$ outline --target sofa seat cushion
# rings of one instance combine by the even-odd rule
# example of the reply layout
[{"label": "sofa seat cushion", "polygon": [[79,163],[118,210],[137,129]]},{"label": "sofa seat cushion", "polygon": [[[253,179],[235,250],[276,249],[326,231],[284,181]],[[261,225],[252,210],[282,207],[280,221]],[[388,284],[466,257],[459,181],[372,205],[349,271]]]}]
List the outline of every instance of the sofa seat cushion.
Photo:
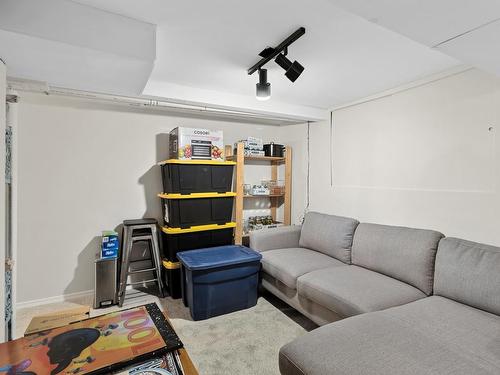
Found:
[{"label": "sofa seat cushion", "polygon": [[500,374],[500,317],[442,297],[432,296],[409,304],[374,313],[365,314],[342,320],[326,325],[306,334],[281,348],[279,360],[281,375],[323,375],[327,374],[344,375],[428,375],[432,374],[475,375],[487,375]]},{"label": "sofa seat cushion", "polygon": [[345,264],[331,257],[309,249],[303,248],[287,248],[281,249],[269,250],[261,253],[263,258],[261,260],[263,271],[272,276],[290,288],[296,289],[297,278],[309,272],[323,268],[328,267],[346,266]]},{"label": "sofa seat cushion", "polygon": [[308,273],[300,277],[297,282],[298,294],[334,311],[341,316],[346,317],[381,310],[415,301],[426,296],[422,291],[410,285],[376,272],[356,266],[348,266],[340,268],[327,268]]}]

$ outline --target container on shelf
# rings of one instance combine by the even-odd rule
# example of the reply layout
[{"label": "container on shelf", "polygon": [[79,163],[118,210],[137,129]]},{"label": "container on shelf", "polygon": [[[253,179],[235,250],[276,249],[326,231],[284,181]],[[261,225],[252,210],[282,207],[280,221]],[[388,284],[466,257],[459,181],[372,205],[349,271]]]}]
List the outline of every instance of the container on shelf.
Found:
[{"label": "container on shelf", "polygon": [[278,227],[283,226],[283,223],[273,220],[272,216],[268,215],[269,216],[259,216],[251,217],[245,222],[244,227],[244,233],[248,234],[253,231],[257,230],[277,228]]},{"label": "container on shelf", "polygon": [[251,191],[251,195],[255,195],[255,196],[259,195],[263,195],[265,196],[270,194],[269,188],[263,185],[253,185]]},{"label": "container on shelf", "polygon": [[251,157],[263,157],[265,156],[265,152],[264,151],[250,150],[245,149],[244,152],[244,156]]},{"label": "container on shelf", "polygon": [[199,129],[195,128],[178,127],[169,132],[169,154],[171,159],[191,159],[218,160],[222,161],[224,158],[223,152],[224,148],[223,136],[223,132],[218,130]]},{"label": "container on shelf", "polygon": [[261,254],[242,246],[224,246],[215,248],[196,250],[178,253],[178,257],[182,265],[182,294],[185,305],[189,306],[193,320],[201,320],[255,306],[257,299],[257,294]]},{"label": "container on shelf", "polygon": [[102,231],[101,242],[101,251],[100,258],[113,258],[118,257],[119,253],[119,247],[120,249],[118,233],[114,230]]},{"label": "container on shelf", "polygon": [[162,199],[162,206],[164,222],[165,225],[172,228],[188,228],[193,226],[213,224],[226,224],[231,222],[235,193],[231,192],[225,193],[196,193],[184,195],[180,194],[161,194],[157,195]]},{"label": "container on shelf", "polygon": [[285,146],[280,144],[276,144],[272,142],[268,144],[264,144],[263,149],[264,147],[265,156],[272,157],[282,157],[284,156]]},{"label": "container on shelf", "polygon": [[263,151],[263,140],[260,138],[250,137],[250,136],[246,138],[248,139],[240,140],[241,141],[235,143],[234,146],[236,149],[238,143],[243,143],[244,149],[249,150]]},{"label": "container on shelf", "polygon": [[261,184],[269,189],[269,194],[272,195],[283,195],[285,192],[285,188],[284,181],[282,180],[264,180]]},{"label": "container on shelf", "polygon": [[234,144],[235,151],[237,148],[238,143],[242,143],[244,148],[244,156],[262,157],[265,156],[265,155],[263,147],[263,140],[259,138],[252,137],[248,137],[246,140],[242,140]]},{"label": "container on shelf", "polygon": [[178,262],[177,255],[178,252],[196,249],[207,248],[228,245],[232,245],[234,240],[233,233],[237,223],[231,222],[223,225],[204,225],[191,227],[186,229],[176,228],[162,227],[161,237],[163,256],[166,259],[174,262]]},{"label": "container on shelf", "polygon": [[252,189],[252,185],[250,184],[244,184],[243,187],[243,191],[244,195],[251,195]]},{"label": "container on shelf", "polygon": [[166,288],[168,293],[173,299],[177,299],[181,298],[182,294],[182,289],[181,264],[178,262],[172,262],[167,260],[163,260],[163,268],[164,280]]},{"label": "container on shelf", "polygon": [[236,163],[231,161],[193,160],[185,160],[171,159],[158,163],[161,167],[163,186],[164,193],[172,193],[187,194],[205,192],[216,192],[221,193],[231,191],[232,185],[233,170]]}]

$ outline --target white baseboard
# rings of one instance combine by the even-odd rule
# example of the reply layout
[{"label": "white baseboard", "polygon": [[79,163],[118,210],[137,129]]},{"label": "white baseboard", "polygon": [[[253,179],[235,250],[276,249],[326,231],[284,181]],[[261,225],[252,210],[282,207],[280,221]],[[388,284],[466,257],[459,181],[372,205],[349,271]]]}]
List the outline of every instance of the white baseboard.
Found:
[{"label": "white baseboard", "polygon": [[85,304],[89,304],[89,301],[92,301],[93,296],[94,292],[93,290],[84,291],[78,292],[62,295],[33,300],[28,301],[18,302],[15,305],[16,310],[20,309],[27,308],[54,303],[58,303],[67,301],[69,302]]}]

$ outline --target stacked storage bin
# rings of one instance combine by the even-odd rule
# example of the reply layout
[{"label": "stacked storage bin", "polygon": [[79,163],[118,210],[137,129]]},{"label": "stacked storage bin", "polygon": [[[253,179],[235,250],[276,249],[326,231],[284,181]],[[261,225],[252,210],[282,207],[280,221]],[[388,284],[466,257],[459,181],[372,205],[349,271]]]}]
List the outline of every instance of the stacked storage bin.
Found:
[{"label": "stacked storage bin", "polygon": [[205,160],[185,160],[171,159],[161,163],[163,186],[164,193],[158,195],[162,200],[163,224],[161,235],[161,244],[164,260],[165,282],[169,293],[172,298],[181,298],[181,277],[180,264],[177,258],[177,252],[193,250],[203,248],[230,245],[234,243],[234,230],[236,223],[232,222],[233,204],[236,193],[231,192],[233,171],[235,162],[228,162]]}]

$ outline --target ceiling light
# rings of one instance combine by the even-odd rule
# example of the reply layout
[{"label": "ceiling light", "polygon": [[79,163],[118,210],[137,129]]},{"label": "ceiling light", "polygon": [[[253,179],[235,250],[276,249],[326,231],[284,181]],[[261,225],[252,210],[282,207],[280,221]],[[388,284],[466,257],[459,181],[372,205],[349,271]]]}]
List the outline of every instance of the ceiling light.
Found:
[{"label": "ceiling light", "polygon": [[304,69],[304,68],[301,64],[296,61],[292,63],[284,54],[280,54],[276,57],[275,62],[286,71],[285,75],[291,82],[295,82],[298,77],[300,76]]},{"label": "ceiling light", "polygon": [[259,81],[256,85],[256,97],[257,99],[262,101],[267,100],[270,98],[271,94],[271,85],[267,80],[267,69],[259,69]]},{"label": "ceiling light", "polygon": [[262,67],[274,58],[276,63],[286,71],[285,76],[294,83],[304,70],[304,67],[296,61],[292,63],[286,56],[288,52],[288,47],[299,38],[305,34],[305,27],[301,27],[290,35],[276,47],[267,47],[258,54],[262,59],[247,70],[248,75],[251,75],[257,71],[259,72],[259,82],[256,86],[256,94],[258,100],[266,100],[270,98],[271,90],[270,83],[267,82],[267,70]]}]

